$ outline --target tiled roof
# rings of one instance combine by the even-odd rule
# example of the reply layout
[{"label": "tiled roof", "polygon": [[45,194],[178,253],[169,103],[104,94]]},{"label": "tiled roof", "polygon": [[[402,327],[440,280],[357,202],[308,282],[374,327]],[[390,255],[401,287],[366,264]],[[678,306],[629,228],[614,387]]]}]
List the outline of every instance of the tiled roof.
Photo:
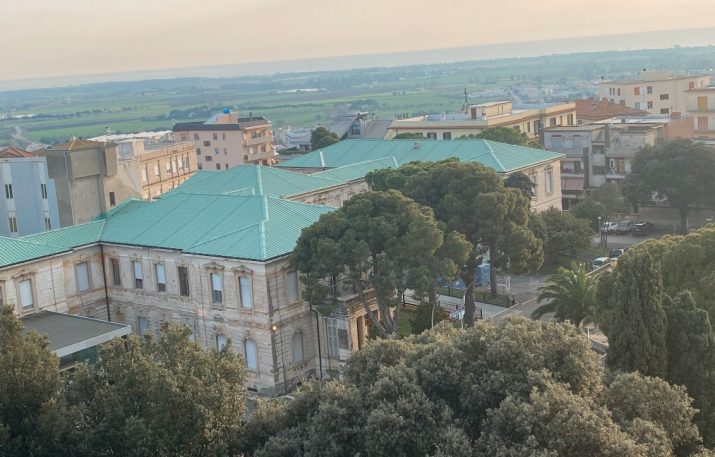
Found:
[{"label": "tiled roof", "polygon": [[11,238],[0,236],[0,266],[7,266],[16,264],[39,258],[46,257],[67,251],[67,249],[55,245],[33,242],[15,238]]},{"label": "tiled roof", "polygon": [[4,148],[0,148],[0,158],[28,158],[37,157],[37,155],[31,152],[12,147],[6,147]]},{"label": "tiled roof", "polygon": [[73,139],[68,142],[58,145],[54,145],[48,149],[54,150],[67,151],[71,151],[88,149],[92,149],[100,147],[104,147],[104,143],[94,141],[78,139]]},{"label": "tiled roof", "polygon": [[606,100],[582,99],[575,101],[576,107],[576,115],[577,119],[583,118],[586,119],[606,119],[619,116],[632,115],[645,115],[649,112],[612,102]]},{"label": "tiled roof", "polygon": [[99,241],[104,226],[106,221],[101,220],[91,222],[49,231],[26,236],[21,238],[21,240],[35,243],[51,245],[63,248],[64,250],[95,243]]},{"label": "tiled roof", "polygon": [[311,176],[316,176],[326,178],[335,179],[343,182],[347,182],[363,178],[368,173],[374,170],[386,168],[397,168],[399,165],[394,157],[387,157],[389,158],[378,159],[330,169],[315,173]]},{"label": "tiled roof", "polygon": [[398,166],[413,161],[437,161],[454,157],[466,162],[477,162],[489,167],[500,173],[507,173],[529,167],[536,164],[561,158],[563,154],[537,149],[512,145],[485,140],[454,140],[450,141],[426,140],[366,140],[348,139],[330,146],[281,163],[281,167],[290,168],[336,168],[383,159],[393,160]]}]

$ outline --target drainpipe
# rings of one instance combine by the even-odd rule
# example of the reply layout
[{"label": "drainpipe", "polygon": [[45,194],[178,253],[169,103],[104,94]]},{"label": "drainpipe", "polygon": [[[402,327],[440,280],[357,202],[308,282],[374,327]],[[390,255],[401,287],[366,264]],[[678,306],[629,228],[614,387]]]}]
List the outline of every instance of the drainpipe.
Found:
[{"label": "drainpipe", "polygon": [[109,301],[108,293],[107,278],[105,260],[103,249],[103,245],[100,243],[100,260],[102,265],[103,279],[104,283],[105,301],[107,316],[107,320],[111,323],[111,317]]},{"label": "drainpipe", "polygon": [[320,334],[320,326],[319,313],[313,309],[312,304],[309,303],[310,311],[315,314],[316,319],[317,341],[318,345],[319,367],[319,373],[320,377],[319,379],[323,380],[322,357],[321,347]]}]

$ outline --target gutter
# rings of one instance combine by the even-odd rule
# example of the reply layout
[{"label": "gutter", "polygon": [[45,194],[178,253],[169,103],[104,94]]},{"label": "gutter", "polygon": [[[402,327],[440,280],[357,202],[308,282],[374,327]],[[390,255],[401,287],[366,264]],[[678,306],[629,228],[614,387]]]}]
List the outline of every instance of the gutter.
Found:
[{"label": "gutter", "polygon": [[107,316],[107,320],[112,323],[111,317],[109,301],[108,292],[107,279],[105,259],[103,250],[103,246],[104,245],[100,244],[100,259],[102,266],[103,279],[104,285],[105,301]]},{"label": "gutter", "polygon": [[316,318],[316,329],[317,333],[316,334],[318,346],[319,366],[319,379],[323,379],[322,356],[320,336],[320,323],[319,319],[320,315],[317,311],[313,309],[312,304],[309,305],[310,312],[314,313]]}]

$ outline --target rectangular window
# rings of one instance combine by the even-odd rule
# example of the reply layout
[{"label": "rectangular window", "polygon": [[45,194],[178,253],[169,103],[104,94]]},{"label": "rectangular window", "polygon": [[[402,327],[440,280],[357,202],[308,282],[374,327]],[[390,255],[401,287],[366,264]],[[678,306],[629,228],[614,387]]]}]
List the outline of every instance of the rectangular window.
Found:
[{"label": "rectangular window", "polygon": [[88,266],[87,262],[82,262],[77,264],[75,268],[77,287],[79,291],[84,291],[89,289],[89,277]]},{"label": "rectangular window", "polygon": [[201,155],[202,153],[200,148],[196,148],[196,155]]},{"label": "rectangular window", "polygon": [[639,94],[640,96],[640,87],[634,87],[634,95],[638,96]]},{"label": "rectangular window", "polygon": [[226,140],[226,133],[224,132],[222,132],[222,140]]},{"label": "rectangular window", "polygon": [[22,309],[28,309],[34,307],[34,300],[32,284],[32,279],[26,279],[19,281],[19,294],[20,302]]},{"label": "rectangular window", "polygon": [[44,218],[45,226],[45,231],[49,231],[52,230],[51,221],[52,220],[48,217],[46,217]]},{"label": "rectangular window", "polygon": [[555,148],[560,149],[562,146],[562,136],[560,135],[553,135],[551,138],[551,144],[552,148]]},{"label": "rectangular window", "polygon": [[621,90],[619,87],[617,90],[617,95],[620,96],[621,94]]},{"label": "rectangular window", "polygon": [[451,137],[451,132],[443,132],[442,137],[443,135],[443,140],[451,140],[452,136]]},{"label": "rectangular window", "polygon": [[252,302],[252,289],[251,278],[247,276],[240,276],[239,279],[241,305],[241,307],[245,309],[249,309],[253,307]]},{"label": "rectangular window", "polygon": [[166,172],[168,173],[172,173],[172,171],[171,160],[169,159],[166,164]]},{"label": "rectangular window", "polygon": [[211,145],[210,141],[205,141],[204,140],[203,145],[207,147]]},{"label": "rectangular window", "polygon": [[436,140],[436,133],[434,132],[428,132],[426,136],[428,138],[426,139]]},{"label": "rectangular window", "polygon": [[8,220],[10,233],[17,233],[18,231],[17,225],[17,221],[16,217],[9,217]]},{"label": "rectangular window", "polygon": [[652,94],[653,92],[653,86],[647,86],[646,90],[647,94]]},{"label": "rectangular window", "polygon": [[218,133],[216,132],[214,132],[212,136],[213,136],[213,140],[218,140]]},{"label": "rectangular window", "polygon": [[227,156],[228,152],[227,148],[224,148],[223,150],[225,156],[226,154]]},{"label": "rectangular window", "polygon": [[12,184],[5,184],[5,191],[6,199],[13,199],[13,189]]},{"label": "rectangular window", "polygon": [[339,358],[339,350],[337,332],[337,320],[333,318],[326,318],[326,322],[327,332],[326,330],[328,355],[331,358]]},{"label": "rectangular window", "polygon": [[653,107],[653,103],[652,101],[648,101],[647,104],[647,109],[652,109]]},{"label": "rectangular window", "polygon": [[134,279],[135,284],[134,285],[136,289],[143,289],[143,274],[141,261],[133,261],[132,264],[133,265]]},{"label": "rectangular window", "polygon": [[115,286],[121,286],[121,272],[120,268],[119,259],[115,258],[110,259],[111,265],[113,284]]},{"label": "rectangular window", "polygon": [[665,93],[667,94],[661,94],[660,96],[660,100],[668,100],[669,98],[669,94]]},{"label": "rectangular window", "polygon": [[115,192],[109,192],[109,201],[110,207],[116,205],[116,201]]},{"label": "rectangular window", "polygon": [[569,126],[574,125],[574,115],[572,114],[568,114],[567,117],[567,122]]},{"label": "rectangular window", "polygon": [[297,272],[289,272],[287,276],[287,281],[288,299],[289,303],[293,303],[297,301],[299,297],[298,294],[298,281]]},{"label": "rectangular window", "polygon": [[670,112],[669,108],[663,108],[660,110],[660,114],[669,114]]},{"label": "rectangular window", "polygon": [[181,296],[186,297],[190,297],[190,290],[188,268],[186,267],[178,267],[179,291]]},{"label": "rectangular window", "polygon": [[550,118],[549,123],[550,126],[556,126],[557,124],[556,118],[554,117],[552,118]]},{"label": "rectangular window", "polygon": [[47,190],[47,185],[45,184],[40,184],[42,198],[45,199],[49,198],[48,197]]},{"label": "rectangular window", "polygon": [[210,162],[212,161],[212,156],[205,156],[205,161]]},{"label": "rectangular window", "polygon": [[157,292],[166,292],[166,284],[165,265],[162,263],[156,263],[155,266],[155,270],[157,285]]},{"label": "rectangular window", "polygon": [[552,193],[552,174],[553,174],[552,170],[547,170],[545,173],[545,187],[546,193],[547,195]]},{"label": "rectangular window", "polygon": [[220,155],[220,149],[218,148],[214,148],[214,155]]},{"label": "rectangular window", "polygon": [[219,163],[216,164],[216,169],[219,170],[221,169],[221,164]]},{"label": "rectangular window", "polygon": [[223,301],[222,296],[222,279],[220,273],[210,273],[210,278],[212,294],[212,303],[217,304],[222,304]]},{"label": "rectangular window", "polygon": [[580,135],[574,135],[573,138],[573,146],[574,148],[578,148],[580,149],[582,144]]},{"label": "rectangular window", "polygon": [[199,140],[199,135],[198,133],[194,133],[193,135],[193,139],[195,140]]},{"label": "rectangular window", "polygon": [[158,163],[154,165],[154,173],[156,177],[159,177],[160,175],[160,168]]},{"label": "rectangular window", "polygon": [[595,175],[605,175],[606,173],[606,167],[604,166],[593,166],[592,169],[592,173]]},{"label": "rectangular window", "polygon": [[148,171],[146,165],[145,165],[142,170],[142,182],[148,182]]},{"label": "rectangular window", "polygon": [[139,316],[138,319],[138,323],[139,333],[140,335],[144,335],[148,330],[148,320],[147,318],[143,316]]}]

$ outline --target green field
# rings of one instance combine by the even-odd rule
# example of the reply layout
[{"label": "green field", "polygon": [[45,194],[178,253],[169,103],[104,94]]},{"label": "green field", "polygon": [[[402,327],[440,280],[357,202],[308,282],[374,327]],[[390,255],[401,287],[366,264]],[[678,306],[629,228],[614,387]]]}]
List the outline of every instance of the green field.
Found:
[{"label": "green field", "polygon": [[[13,137],[16,127],[20,127],[22,136],[28,141],[59,142],[71,137],[89,137],[104,134],[108,127],[114,133],[170,129],[175,121],[202,120],[225,107],[236,109],[243,115],[253,114],[268,117],[276,129],[287,127],[309,127],[328,123],[331,118],[348,110],[368,111],[383,119],[392,119],[398,114],[415,114],[460,111],[465,88],[470,92],[509,87],[525,83],[536,85],[551,84],[566,86],[575,81],[596,81],[600,76],[629,77],[643,67],[664,67],[676,71],[694,71],[715,60],[715,47],[592,53],[401,67],[230,78],[184,78],[84,85],[58,88],[0,92],[0,115],[35,114],[43,117],[16,119],[0,118],[0,145],[9,144],[23,145],[24,141]],[[468,102],[477,103],[485,100],[474,96]],[[320,89],[313,92],[295,92],[306,89]]]}]

